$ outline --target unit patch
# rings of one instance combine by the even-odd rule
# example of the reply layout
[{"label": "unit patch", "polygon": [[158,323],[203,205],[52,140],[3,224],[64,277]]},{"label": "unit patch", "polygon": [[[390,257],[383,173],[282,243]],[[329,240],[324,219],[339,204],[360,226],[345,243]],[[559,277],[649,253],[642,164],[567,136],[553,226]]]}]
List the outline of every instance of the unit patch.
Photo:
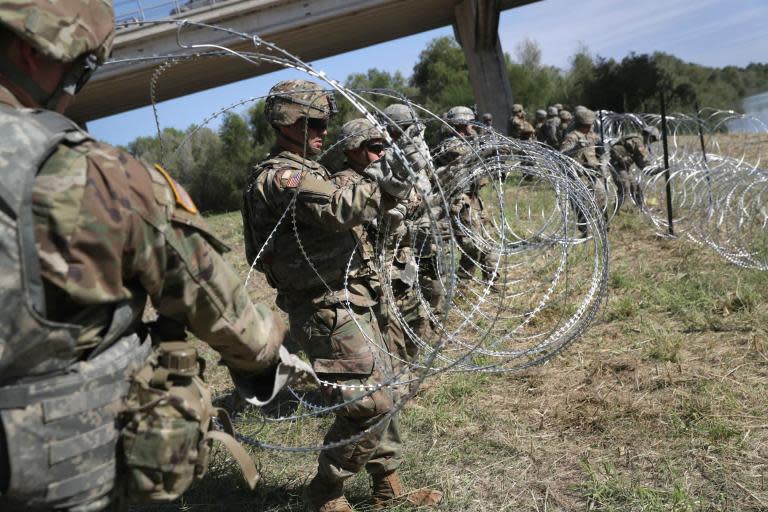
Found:
[{"label": "unit patch", "polygon": [[165,169],[159,164],[155,164],[154,167],[161,173],[168,183],[172,190],[177,204],[190,213],[194,214],[198,214],[198,209],[185,189],[173,179]]}]

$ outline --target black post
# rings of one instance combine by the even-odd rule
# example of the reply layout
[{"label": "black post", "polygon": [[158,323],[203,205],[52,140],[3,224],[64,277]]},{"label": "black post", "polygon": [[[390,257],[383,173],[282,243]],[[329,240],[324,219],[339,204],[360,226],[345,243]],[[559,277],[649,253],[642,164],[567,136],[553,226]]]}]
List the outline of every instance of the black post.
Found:
[{"label": "black post", "polygon": [[672,199],[671,181],[669,169],[668,135],[665,96],[663,89],[660,93],[662,124],[662,135],[664,158],[664,166],[666,182],[666,197],[668,224],[668,231],[669,235],[674,236],[673,220]]},{"label": "black post", "polygon": [[706,176],[707,183],[708,187],[708,203],[710,207],[712,203],[711,182],[710,170],[709,168],[705,145],[703,130],[703,123],[699,115],[700,111],[698,101],[696,101],[695,104],[697,125],[703,161],[707,169]]}]

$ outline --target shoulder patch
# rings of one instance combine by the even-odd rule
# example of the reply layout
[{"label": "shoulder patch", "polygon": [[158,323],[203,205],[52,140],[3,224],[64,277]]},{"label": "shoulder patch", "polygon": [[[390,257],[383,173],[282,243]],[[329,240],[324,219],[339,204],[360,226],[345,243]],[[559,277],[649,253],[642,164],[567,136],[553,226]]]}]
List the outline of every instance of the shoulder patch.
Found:
[{"label": "shoulder patch", "polygon": [[280,179],[284,187],[289,188],[297,188],[301,183],[305,173],[300,170],[286,170],[282,172]]},{"label": "shoulder patch", "polygon": [[198,209],[185,189],[173,179],[163,167],[159,164],[155,164],[154,166],[156,170],[160,172],[172,189],[177,204],[190,213],[194,214],[198,214]]}]

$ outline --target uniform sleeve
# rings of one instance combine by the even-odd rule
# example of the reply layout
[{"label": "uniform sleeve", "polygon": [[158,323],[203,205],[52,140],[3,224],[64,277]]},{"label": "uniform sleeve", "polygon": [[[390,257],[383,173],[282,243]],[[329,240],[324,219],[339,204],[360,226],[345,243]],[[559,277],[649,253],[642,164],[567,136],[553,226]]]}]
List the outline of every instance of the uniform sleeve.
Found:
[{"label": "uniform sleeve", "polygon": [[576,137],[572,137],[569,133],[563,140],[560,146],[560,150],[564,153],[570,156],[574,153],[577,148],[577,143],[578,141]]},{"label": "uniform sleeve", "polygon": [[222,360],[230,366],[255,372],[274,365],[285,329],[275,316],[264,307],[254,308],[237,276],[218,251],[220,247],[208,233],[200,215],[186,212],[177,206],[177,197],[187,195],[181,188],[175,194],[166,179],[118,149],[96,143],[57,152],[42,171],[38,192],[38,204],[40,252],[46,279],[61,289],[67,296],[67,302],[82,305],[84,311],[110,309],[115,303],[148,295],[161,317],[173,320],[221,353]]},{"label": "uniform sleeve", "polygon": [[[311,174],[305,174],[296,188],[296,216],[302,223],[328,231],[343,231],[376,218],[380,211],[385,211],[395,206],[397,201],[381,191],[376,183],[367,180],[345,187],[338,187],[334,183],[320,179]],[[285,193],[293,189],[288,188],[291,177],[290,175],[281,176],[278,171],[274,178],[278,183],[276,188]]]},{"label": "uniform sleeve", "polygon": [[640,170],[650,165],[650,156],[647,149],[643,143],[639,141],[633,141],[632,146],[632,152],[633,160]]},{"label": "uniform sleeve", "polygon": [[[199,216],[176,212],[166,237],[167,261],[161,287],[153,296],[153,302],[160,316],[172,319],[186,326],[188,330],[221,354],[222,360],[228,367],[251,372],[258,372],[268,368],[276,363],[280,346],[286,333],[286,329],[279,317],[265,306],[253,304],[249,298],[242,281],[211,242]],[[138,260],[135,264],[145,266],[148,262]]]}]

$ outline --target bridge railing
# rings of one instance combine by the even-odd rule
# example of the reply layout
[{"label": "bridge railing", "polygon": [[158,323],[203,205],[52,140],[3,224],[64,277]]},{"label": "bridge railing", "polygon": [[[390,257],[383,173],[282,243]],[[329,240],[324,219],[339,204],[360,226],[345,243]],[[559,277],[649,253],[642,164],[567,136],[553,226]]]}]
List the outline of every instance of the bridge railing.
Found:
[{"label": "bridge railing", "polygon": [[182,15],[199,8],[208,7],[217,3],[221,3],[225,0],[120,0],[115,2],[114,6],[117,23],[136,21],[149,21]]}]

